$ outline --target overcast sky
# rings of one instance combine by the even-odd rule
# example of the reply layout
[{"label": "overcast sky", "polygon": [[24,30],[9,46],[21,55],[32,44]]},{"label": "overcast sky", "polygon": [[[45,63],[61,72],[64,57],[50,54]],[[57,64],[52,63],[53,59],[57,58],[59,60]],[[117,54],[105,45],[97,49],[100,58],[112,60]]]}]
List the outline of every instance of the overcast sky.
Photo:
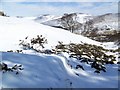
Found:
[{"label": "overcast sky", "polygon": [[[75,12],[82,13],[86,13],[90,14],[97,15],[108,13],[117,13],[118,11],[118,3],[117,1],[119,0],[109,0],[109,2],[106,0],[91,0],[91,2],[88,2],[88,0],[82,0],[80,3],[80,0],[78,1],[79,0],[74,0],[74,2],[72,2],[72,0],[68,2],[68,0],[52,0],[55,2],[51,2],[47,0],[3,0],[0,4],[0,10],[3,10],[7,15],[12,16],[37,16],[42,14],[46,14],[61,15],[65,13],[71,13]],[[82,2],[83,1],[85,2]]]}]

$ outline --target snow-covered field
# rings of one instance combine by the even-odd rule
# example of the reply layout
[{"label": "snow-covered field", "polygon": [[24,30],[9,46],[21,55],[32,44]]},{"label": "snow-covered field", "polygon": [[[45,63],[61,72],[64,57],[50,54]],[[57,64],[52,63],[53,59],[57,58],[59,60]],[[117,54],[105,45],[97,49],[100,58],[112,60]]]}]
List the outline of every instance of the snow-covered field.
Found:
[{"label": "snow-covered field", "polygon": [[[0,51],[2,51],[0,54],[0,60],[3,62],[7,63],[10,67],[16,64],[22,64],[24,68],[24,70],[20,71],[21,72],[17,75],[13,72],[7,72],[2,74],[1,70],[0,72],[1,76],[0,81],[0,87],[9,88],[72,88],[117,88],[118,86],[118,67],[115,63],[115,65],[107,65],[107,72],[102,72],[99,74],[94,73],[92,69],[91,69],[89,65],[80,63],[81,64],[84,66],[85,71],[80,69],[75,69],[75,64],[79,63],[76,59],[73,59],[69,58],[67,54],[53,55],[55,54],[49,55],[31,52],[27,52],[23,53],[25,54],[5,52],[9,50],[14,50],[21,49],[19,45],[19,40],[24,40],[24,38],[28,36],[28,39],[30,39],[37,36],[38,35],[42,35],[48,40],[48,44],[45,45],[45,49],[50,49],[58,44],[58,41],[62,41],[64,43],[71,43],[69,42],[76,43],[82,43],[80,42],[86,43],[104,46],[104,47],[109,48],[116,48],[116,46],[111,46],[114,44],[109,45],[109,42],[107,45],[106,43],[102,45],[100,42],[97,42],[87,38],[80,35],[73,34],[67,31],[60,29],[40,24],[36,22],[31,19],[27,18],[6,17],[1,16],[0,19]],[[67,64],[69,63],[73,66],[72,68]]]}]

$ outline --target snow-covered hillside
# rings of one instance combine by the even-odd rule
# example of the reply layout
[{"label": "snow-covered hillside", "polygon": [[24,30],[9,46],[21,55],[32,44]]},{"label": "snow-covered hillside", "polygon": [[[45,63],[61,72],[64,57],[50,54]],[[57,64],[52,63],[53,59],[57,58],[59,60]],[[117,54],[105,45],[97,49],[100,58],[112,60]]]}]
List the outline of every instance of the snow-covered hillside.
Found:
[{"label": "snow-covered hillside", "polygon": [[[93,28],[99,28],[97,29],[102,30],[102,32],[105,30],[119,30],[119,24],[118,26],[119,20],[118,21],[119,15],[119,13],[109,13],[101,15],[95,16],[89,14],[81,13],[71,13],[67,15],[72,15],[73,18],[76,17],[76,21],[80,23],[81,24],[82,24],[78,30],[79,33],[84,30],[83,28],[85,24],[85,23],[89,23],[90,22],[92,24]],[[52,15],[48,15],[46,16],[42,16],[35,19],[35,21],[37,21],[39,23],[50,26],[57,27],[62,27],[61,22],[61,17],[63,16],[57,17]]]},{"label": "snow-covered hillside", "polygon": [[[37,23],[37,22],[30,18],[24,18],[8,17],[4,17],[0,16],[0,61],[5,63],[10,67],[14,66],[16,64],[20,64],[22,65],[24,69],[18,72],[20,73],[16,75],[15,72],[9,72],[2,73],[0,70],[0,87],[7,88],[117,88],[118,86],[118,65],[116,64],[110,65],[106,65],[106,68],[107,72],[95,73],[94,74],[94,69],[90,67],[90,65],[83,63],[79,62],[78,60],[74,58],[70,58],[68,54],[67,53],[55,54],[44,54],[35,52],[31,52],[27,51],[23,54],[10,52],[6,52],[6,51],[11,50],[18,50],[22,48],[19,45],[19,40],[24,40],[28,35],[28,39],[34,38],[38,35],[42,35],[46,38],[48,42],[45,46],[45,49],[50,49],[58,44],[58,41],[61,41],[66,44],[70,43],[85,43],[97,45],[106,47],[107,48],[117,48],[112,46],[113,44],[110,45],[105,43],[105,44],[95,41],[83,36],[74,34],[68,31],[61,29],[56,28],[41,24]],[[84,66],[85,71],[80,68],[76,69],[77,64]]]},{"label": "snow-covered hillside", "polygon": [[35,21],[40,22],[38,23],[43,23],[48,21],[60,18],[60,16],[51,15],[47,14],[48,15],[41,15],[36,18],[35,17]]},{"label": "snow-covered hillside", "polygon": [[[90,68],[90,66],[86,65],[84,65],[85,69],[85,71],[84,71],[80,69],[75,69],[75,67],[74,65],[78,63],[78,61],[73,59],[72,61],[70,58],[65,58],[61,56],[53,55],[47,55],[39,54],[31,55],[23,54],[11,53],[7,53],[3,52],[2,54],[2,58],[3,62],[7,63],[9,66],[13,66],[15,64],[22,64],[24,68],[23,72],[22,70],[17,76],[14,72],[7,72],[2,75],[2,87],[7,88],[117,88],[118,86],[118,76],[117,66],[115,65],[112,66],[110,65],[107,66],[107,71],[109,72],[103,72],[100,74],[95,74]],[[72,63],[73,67],[71,70],[71,67],[67,65],[68,60],[70,60],[69,63]],[[79,75],[76,75],[77,74]]]},{"label": "snow-covered hillside", "polygon": [[77,21],[80,23],[85,23],[85,22],[90,20],[94,17],[91,15],[82,13],[78,13],[77,16]]},{"label": "snow-covered hillside", "polygon": [[[54,26],[61,26],[61,20],[60,20],[62,16],[58,16],[49,15],[45,16],[42,16],[35,19],[35,21],[36,21],[45,25]],[[76,16],[76,20],[80,23],[84,23],[90,19],[92,19],[92,15],[81,13],[74,13],[70,14],[74,17]],[[68,15],[69,15],[69,14],[68,13]]]},{"label": "snow-covered hillside", "polygon": [[111,30],[119,30],[118,24],[119,20],[118,21],[119,15],[119,13],[107,13],[109,14],[100,15],[94,18],[93,19],[93,24],[94,26],[99,28],[105,30],[109,28]]},{"label": "snow-covered hillside", "polygon": [[66,31],[62,29],[55,28],[48,26],[37,23],[34,21],[30,19],[23,18],[9,17],[0,17],[0,42],[1,40],[0,49],[1,51],[12,50],[20,49],[19,48],[19,42],[20,44],[19,40],[23,40],[24,38],[28,36],[28,38],[31,38],[29,39],[36,37],[38,35],[43,35],[43,37],[45,37],[48,41],[48,45],[47,43],[46,48],[51,48],[53,46],[57,45],[59,40],[60,41],[61,41],[65,43],[69,43],[71,42],[76,43],[80,43],[81,41],[84,42],[92,44],[97,44],[99,45],[100,43],[87,38],[80,35],[77,35],[72,33],[68,31]]}]

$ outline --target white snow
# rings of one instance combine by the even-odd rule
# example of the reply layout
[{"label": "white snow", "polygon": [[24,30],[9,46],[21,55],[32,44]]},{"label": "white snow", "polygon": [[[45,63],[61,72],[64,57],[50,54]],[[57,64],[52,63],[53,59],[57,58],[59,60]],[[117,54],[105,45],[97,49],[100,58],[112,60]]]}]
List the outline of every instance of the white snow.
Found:
[{"label": "white snow", "polygon": [[92,15],[88,14],[83,14],[85,13],[81,14],[78,13],[77,16],[77,21],[80,23],[84,23],[89,20],[91,19]]},{"label": "white snow", "polygon": [[118,27],[118,22],[114,22],[110,21],[112,22],[108,21],[104,22],[106,21],[102,22],[101,22],[94,24],[94,27],[97,27],[101,29],[105,30],[109,28],[111,30],[119,30]]},{"label": "white snow", "polygon": [[[36,19],[34,19],[36,22],[41,23],[41,24],[48,25],[48,26],[61,26],[61,20],[60,19],[61,19],[62,15],[61,16],[55,16],[55,15],[46,15],[44,16],[44,15],[37,17]],[[82,23],[82,24],[91,19],[92,19],[93,16],[89,14],[85,14],[85,13],[75,13],[76,15],[75,16],[73,15],[73,19],[75,17],[75,20],[77,20],[79,23]],[[74,14],[74,13],[73,13]]]},{"label": "white snow", "polygon": [[64,43],[69,43],[71,42],[76,43],[80,43],[81,41],[84,42],[92,44],[97,44],[99,45],[100,43],[87,38],[80,35],[77,35],[65,30],[61,29],[55,28],[48,26],[37,23],[35,21],[23,18],[9,17],[0,17],[0,42],[1,40],[0,49],[1,51],[12,50],[20,49],[19,48],[19,40],[24,40],[24,38],[28,36],[30,39],[37,36],[38,35],[43,35],[43,37],[45,37],[48,41],[48,45],[47,43],[46,48],[52,48],[50,47],[58,44],[58,41],[62,41]]},{"label": "white snow", "polygon": [[[42,35],[48,40],[48,44],[45,45],[45,48],[48,49],[57,45],[58,41],[62,41],[64,43],[71,43],[69,42],[78,43],[85,42],[91,44],[100,45],[102,44],[100,43],[87,38],[80,35],[73,34],[69,32],[62,29],[55,28],[37,23],[32,19],[30,18],[26,18],[6,17],[2,17],[1,15],[0,20],[0,51],[2,51],[0,54],[0,61],[6,63],[11,67],[16,64],[22,64],[24,68],[24,70],[20,71],[18,75],[15,74],[15,72],[7,72],[3,74],[2,74],[0,70],[0,73],[2,77],[0,77],[0,87],[9,88],[117,88],[118,86],[118,70],[117,72],[118,67],[115,63],[115,65],[107,65],[107,72],[102,72],[99,74],[94,73],[94,70],[90,68],[90,66],[86,64],[81,63],[75,59],[68,58],[68,54],[62,53],[64,54],[56,55],[53,54],[49,55],[43,54],[30,52],[26,52],[26,54],[12,53],[5,52],[3,51],[11,50],[15,50],[20,49],[19,42],[19,40],[24,40],[24,39],[27,35],[29,39],[36,37],[38,35]],[[75,65],[79,63],[83,65],[85,70],[86,71],[84,71],[80,69],[75,69]],[[107,48],[111,48],[112,44],[108,47],[106,46],[109,44],[103,44],[102,46],[106,47]],[[71,64],[73,66],[71,70],[71,68],[67,63]],[[79,76],[75,75],[79,73]],[[69,83],[73,82],[72,83],[72,84]]]},{"label": "white snow", "polygon": [[36,18],[34,20],[40,23],[42,23],[53,20],[60,18],[62,16],[49,15],[43,15],[39,16]]},{"label": "white snow", "polygon": [[[2,76],[2,87],[7,88],[47,88],[117,88],[118,86],[118,81],[117,83],[118,78],[117,73],[118,75],[117,69],[117,65],[112,65],[114,66],[108,65],[107,68],[107,73],[103,72],[100,74],[95,74],[91,68],[90,70],[90,66],[86,65],[84,65],[85,71],[84,71],[80,69],[77,70],[75,69],[73,64],[75,64],[79,62],[68,58],[65,58],[61,56],[53,55],[45,55],[41,54],[35,55],[19,54],[15,53],[8,53],[2,52],[3,62],[7,63],[9,66],[13,66],[15,64],[22,64],[24,68],[24,70],[19,72],[19,73],[17,76],[14,72],[4,73]],[[71,64],[72,62],[73,67],[71,70],[71,67],[67,65],[67,62],[69,59]],[[79,74],[79,76],[78,77],[75,73]],[[72,82],[72,85],[70,85],[70,82]]]}]

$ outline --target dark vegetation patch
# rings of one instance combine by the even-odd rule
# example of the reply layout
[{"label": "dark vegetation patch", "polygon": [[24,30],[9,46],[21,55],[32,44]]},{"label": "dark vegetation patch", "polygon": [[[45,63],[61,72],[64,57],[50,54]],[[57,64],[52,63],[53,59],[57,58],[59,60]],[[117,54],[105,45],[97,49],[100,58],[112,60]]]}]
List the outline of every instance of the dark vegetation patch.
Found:
[{"label": "dark vegetation patch", "polygon": [[16,64],[12,67],[7,67],[9,66],[5,63],[0,63],[0,71],[3,71],[3,73],[8,72],[15,72],[17,76],[17,73],[18,75],[20,71],[24,69],[22,65],[18,65]]},{"label": "dark vegetation patch", "polygon": [[[25,39],[26,40],[20,40],[20,44],[19,44],[22,48],[24,50],[32,50],[39,53],[52,54],[57,54],[57,55],[63,52],[67,53],[69,54],[69,58],[74,58],[80,62],[81,63],[85,63],[89,65],[90,65],[91,68],[94,68],[95,72],[94,70],[95,73],[100,73],[101,71],[106,72],[106,68],[105,65],[110,64],[115,64],[116,58],[114,55],[108,55],[105,53],[112,52],[110,53],[115,53],[120,51],[120,48],[116,49],[117,50],[112,50],[104,49],[103,47],[95,45],[85,43],[79,44],[72,43],[66,44],[65,44],[62,42],[58,42],[58,45],[54,46],[56,47],[50,50],[45,50],[44,48],[46,47],[43,45],[47,44],[47,39],[41,35],[37,35],[37,36],[38,37],[34,38],[31,39],[29,41],[27,36]],[[77,69],[79,68],[83,70],[85,70],[83,66],[79,64],[77,64],[75,68]],[[17,53],[22,52],[22,50],[16,50]],[[72,68],[72,67],[70,64],[69,66]],[[9,50],[8,52],[10,52]]]}]

